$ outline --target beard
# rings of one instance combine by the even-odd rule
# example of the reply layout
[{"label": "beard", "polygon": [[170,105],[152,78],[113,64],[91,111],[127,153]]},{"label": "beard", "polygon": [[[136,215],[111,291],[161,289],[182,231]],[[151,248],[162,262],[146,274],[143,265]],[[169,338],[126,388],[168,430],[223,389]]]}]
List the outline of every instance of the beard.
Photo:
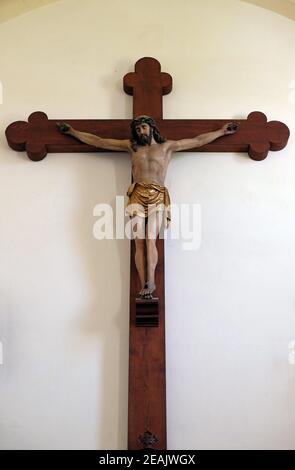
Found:
[{"label": "beard", "polygon": [[138,136],[138,144],[143,146],[147,145],[151,145],[152,137],[151,133],[150,135],[143,135],[145,134]]}]

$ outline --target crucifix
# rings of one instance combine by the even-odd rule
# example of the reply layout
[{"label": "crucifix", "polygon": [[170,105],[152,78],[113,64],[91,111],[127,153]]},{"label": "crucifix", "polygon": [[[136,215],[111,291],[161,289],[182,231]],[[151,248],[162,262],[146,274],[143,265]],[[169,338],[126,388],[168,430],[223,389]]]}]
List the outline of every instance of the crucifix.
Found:
[{"label": "crucifix", "polygon": [[[40,161],[50,152],[99,152],[126,151],[130,153],[132,164],[132,182],[128,189],[129,203],[126,209],[128,214],[136,220],[136,226],[144,231],[146,246],[143,252],[142,236],[131,240],[130,312],[129,364],[128,449],[166,449],[165,327],[164,250],[164,240],[157,237],[161,223],[165,220],[166,228],[170,221],[169,205],[170,201],[168,190],[164,185],[165,172],[173,151],[228,152],[247,152],[253,160],[263,160],[270,150],[280,150],[286,146],[289,136],[289,128],[279,121],[267,122],[266,116],[260,112],[251,112],[246,119],[230,123],[226,120],[164,120],[162,112],[162,96],[172,91],[172,77],[167,73],[161,72],[161,65],[155,58],[144,57],[135,63],[135,72],[129,73],[123,79],[124,91],[133,97],[133,118],[130,137],[130,120],[65,120],[59,124],[56,120],[49,120],[44,112],[33,112],[27,121],[18,121],[9,125],[6,130],[7,141],[11,148],[18,151],[26,150],[30,160]],[[151,245],[149,249],[146,222],[147,201],[152,201],[154,221],[151,225],[153,234]],[[162,159],[162,165],[156,163]]]}]

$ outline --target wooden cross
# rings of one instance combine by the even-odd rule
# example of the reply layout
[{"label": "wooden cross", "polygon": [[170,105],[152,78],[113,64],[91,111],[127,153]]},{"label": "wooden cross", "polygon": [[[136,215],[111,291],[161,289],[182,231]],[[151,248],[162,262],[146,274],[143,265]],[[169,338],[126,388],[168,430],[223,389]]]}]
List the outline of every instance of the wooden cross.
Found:
[{"label": "wooden cross", "polygon": [[[140,284],[134,260],[135,248],[134,240],[131,241],[130,319],[129,362],[128,448],[133,450],[145,448],[166,449],[166,397],[165,374],[165,300],[164,277],[164,239],[157,239],[158,259],[155,282],[157,287],[155,292],[156,298],[151,300],[139,301],[136,297]],[[144,57],[135,63],[135,72],[126,74],[123,80],[124,91],[133,97],[133,117],[144,114],[154,117],[162,134],[168,139],[175,140],[194,137],[200,134],[217,130],[230,120],[182,120],[163,120],[162,107],[162,96],[172,91],[172,79],[169,74],[161,72],[161,65],[155,58]],[[26,151],[30,159],[36,161],[42,160],[48,152],[107,152],[107,150],[90,146],[60,133],[56,125],[57,120],[49,120],[44,112],[34,112],[29,116],[28,121],[18,121],[10,124],[6,130],[7,141],[11,148],[18,151]],[[247,119],[234,121],[239,125],[239,132],[218,139],[209,144],[187,151],[206,152],[247,152],[253,160],[263,160],[270,150],[280,150],[286,146],[289,136],[289,130],[286,125],[278,121],[267,122],[267,118],[263,113],[255,111],[249,114]],[[96,134],[105,138],[130,139],[130,120],[64,120],[77,130]]]}]

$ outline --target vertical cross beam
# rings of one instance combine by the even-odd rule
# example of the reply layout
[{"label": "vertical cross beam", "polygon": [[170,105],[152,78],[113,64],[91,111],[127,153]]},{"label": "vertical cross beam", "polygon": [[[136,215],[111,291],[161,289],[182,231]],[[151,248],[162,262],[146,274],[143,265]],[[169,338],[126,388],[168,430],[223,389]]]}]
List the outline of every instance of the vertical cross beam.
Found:
[{"label": "vertical cross beam", "polygon": [[[145,448],[166,449],[166,385],[165,362],[165,299],[164,276],[164,240],[158,238],[156,242],[158,253],[158,262],[155,279],[156,285],[155,297],[156,301],[141,301],[139,305],[136,301],[136,295],[140,289],[140,284],[134,261],[135,255],[135,241],[131,241],[130,317],[129,358],[129,394],[128,417],[128,448],[133,450]],[[161,72],[160,62],[152,58],[142,58],[135,65],[135,72],[129,73],[123,79],[124,88],[125,92],[133,96],[133,111],[134,117],[143,114],[151,116],[159,121],[162,120],[162,96],[169,93],[172,88],[172,79],[169,74]],[[147,311],[149,318],[149,327],[146,323],[140,324],[140,313]]]}]

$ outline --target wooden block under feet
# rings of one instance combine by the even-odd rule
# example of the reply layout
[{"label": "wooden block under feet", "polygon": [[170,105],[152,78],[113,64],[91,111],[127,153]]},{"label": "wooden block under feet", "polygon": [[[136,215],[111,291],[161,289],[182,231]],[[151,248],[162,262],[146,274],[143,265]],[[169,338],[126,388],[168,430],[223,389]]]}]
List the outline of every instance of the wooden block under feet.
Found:
[{"label": "wooden block under feet", "polygon": [[140,298],[136,298],[136,326],[142,326],[146,327],[155,326],[155,327],[159,325],[159,298],[145,299]]}]

